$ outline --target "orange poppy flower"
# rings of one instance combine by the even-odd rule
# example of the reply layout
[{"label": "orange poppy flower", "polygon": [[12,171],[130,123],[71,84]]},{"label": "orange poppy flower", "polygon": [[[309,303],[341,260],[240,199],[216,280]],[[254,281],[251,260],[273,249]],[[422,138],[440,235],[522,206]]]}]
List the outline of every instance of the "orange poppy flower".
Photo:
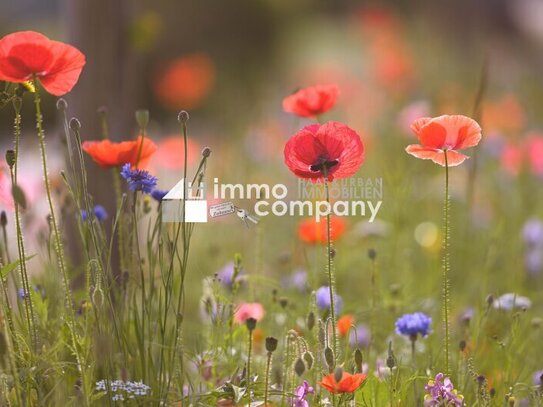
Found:
[{"label": "orange poppy flower", "polygon": [[[298,227],[298,237],[304,242],[310,244],[323,244],[327,243],[327,224],[326,220],[322,220],[319,222],[312,218],[311,219],[307,219],[301,222]],[[339,238],[344,234],[346,227],[346,223],[342,218],[336,217],[331,217],[331,233],[330,231],[331,240],[335,240]]]},{"label": "orange poppy flower", "polygon": [[150,158],[157,148],[156,144],[152,140],[140,136],[137,140],[118,142],[113,142],[107,139],[98,141],[86,141],[82,143],[82,148],[100,167],[107,168],[117,167],[129,163],[133,166],[144,167],[146,166]]},{"label": "orange poppy flower", "polygon": [[198,107],[211,91],[215,81],[215,68],[212,60],[206,54],[200,53],[195,53],[176,58],[166,67],[156,79],[154,83],[154,91],[157,98],[166,108],[177,110],[182,108],[187,109]]},{"label": "orange poppy flower", "polygon": [[478,123],[474,120],[468,117],[460,115],[445,115],[434,118],[421,118],[414,121],[411,128],[420,141],[420,144],[409,145],[406,149],[406,152],[420,159],[430,159],[434,162],[445,167],[445,151],[447,151],[447,160],[448,166],[456,166],[460,164],[469,157],[455,150],[463,149],[476,146],[479,142],[481,138],[481,129]]},{"label": "orange poppy flower", "polygon": [[350,329],[354,321],[354,319],[352,315],[347,314],[338,319],[337,324],[337,328],[340,335],[341,336],[346,336]]},{"label": "orange poppy flower", "polygon": [[367,378],[367,374],[350,374],[346,372],[343,372],[341,380],[337,382],[333,373],[326,376],[323,379],[319,384],[330,392],[333,393],[352,393],[358,389]]}]

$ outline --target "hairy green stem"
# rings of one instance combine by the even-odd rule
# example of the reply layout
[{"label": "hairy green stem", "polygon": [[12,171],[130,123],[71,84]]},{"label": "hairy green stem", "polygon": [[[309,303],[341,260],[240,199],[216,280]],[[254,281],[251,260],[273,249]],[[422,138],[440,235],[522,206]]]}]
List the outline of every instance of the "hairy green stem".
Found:
[{"label": "hairy green stem", "polygon": [[450,269],[449,246],[449,209],[450,205],[449,186],[449,171],[447,150],[444,150],[445,166],[445,186],[444,209],[444,227],[443,250],[443,274],[442,278],[443,303],[443,317],[445,336],[444,340],[445,356],[445,373],[446,375],[450,374],[449,363],[450,365],[450,343],[449,320],[450,301],[449,292],[449,273]]},{"label": "hairy green stem", "polygon": [[266,367],[265,378],[264,400],[264,407],[268,406],[269,388],[269,379],[271,371],[272,357],[272,352],[268,352],[267,357]]},{"label": "hairy green stem", "polygon": [[[333,344],[332,349],[334,353],[334,359],[338,360],[339,356],[337,352],[337,346],[338,344],[337,339],[336,324],[335,301],[335,281],[333,273],[333,263],[331,249],[332,251],[331,232],[331,216],[329,211],[326,216],[327,228],[327,251],[326,255],[327,259],[327,274],[329,287],[330,305],[330,316],[332,324],[332,336]],[[330,204],[329,188],[326,170],[325,172],[324,179],[326,202]]]}]

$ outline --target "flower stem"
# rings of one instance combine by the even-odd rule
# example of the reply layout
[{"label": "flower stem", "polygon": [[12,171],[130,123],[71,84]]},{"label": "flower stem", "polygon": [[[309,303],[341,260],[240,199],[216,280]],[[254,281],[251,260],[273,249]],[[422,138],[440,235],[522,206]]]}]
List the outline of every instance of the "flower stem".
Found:
[{"label": "flower stem", "polygon": [[272,352],[268,352],[267,357],[266,370],[265,375],[265,379],[264,400],[264,407],[268,407],[269,387],[269,379],[271,367],[272,359]]},{"label": "flower stem", "polygon": [[444,342],[445,354],[445,373],[446,375],[450,374],[449,368],[450,358],[450,349],[449,316],[450,303],[449,290],[449,273],[450,269],[449,246],[449,242],[450,238],[449,233],[449,209],[450,205],[449,186],[449,168],[448,163],[447,150],[444,150],[445,168],[445,186],[444,209],[444,227],[443,250],[443,274],[442,278],[443,303],[443,318],[445,334]]},{"label": "flower stem", "polygon": [[248,398],[248,406],[252,405],[251,404],[251,392],[250,388],[251,380],[251,369],[250,371],[251,365],[252,352],[253,336],[253,329],[250,329],[249,332],[248,354],[247,367],[246,381],[247,381],[246,385]]},{"label": "flower stem", "polygon": [[[332,336],[333,344],[332,349],[334,353],[335,360],[338,360],[337,347],[336,317],[335,310],[335,291],[334,289],[335,281],[333,273],[333,263],[331,251],[332,250],[331,233],[331,217],[329,211],[326,216],[327,228],[326,227],[327,233],[327,272],[329,288],[330,302],[330,316],[332,324]],[[326,170],[325,172],[324,179],[326,202],[330,204],[329,188]]]}]

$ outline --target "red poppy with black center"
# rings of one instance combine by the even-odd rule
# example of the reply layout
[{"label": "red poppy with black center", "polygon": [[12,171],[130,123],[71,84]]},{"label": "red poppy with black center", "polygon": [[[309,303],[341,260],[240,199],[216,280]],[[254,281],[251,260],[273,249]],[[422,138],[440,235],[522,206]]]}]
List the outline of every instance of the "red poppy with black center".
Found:
[{"label": "red poppy with black center", "polygon": [[306,126],[289,139],[284,150],[284,160],[289,169],[297,176],[315,181],[326,177],[330,180],[350,177],[356,173],[364,161],[364,146],[360,137],[354,130],[342,123],[336,122],[329,122],[322,125],[318,124]]},{"label": "red poppy with black center", "polygon": [[355,374],[351,374],[344,371],[340,380],[336,382],[335,374],[333,373],[325,376],[319,384],[328,391],[332,393],[353,393],[363,384],[368,375],[359,373]]},{"label": "red poppy with black center", "polygon": [[56,96],[61,96],[69,92],[76,84],[85,63],[85,57],[76,47],[60,42],[51,40],[42,34],[31,31],[23,31],[7,35],[0,40],[0,81],[19,83],[32,80],[35,75],[47,92]]},{"label": "red poppy with black center", "polygon": [[108,139],[97,141],[84,141],[82,144],[83,151],[90,155],[95,162],[102,168],[108,168],[117,167],[129,163],[134,167],[145,168],[151,157],[157,149],[156,145],[153,141],[146,137],[139,136],[137,140],[124,141],[120,142],[113,142]]}]

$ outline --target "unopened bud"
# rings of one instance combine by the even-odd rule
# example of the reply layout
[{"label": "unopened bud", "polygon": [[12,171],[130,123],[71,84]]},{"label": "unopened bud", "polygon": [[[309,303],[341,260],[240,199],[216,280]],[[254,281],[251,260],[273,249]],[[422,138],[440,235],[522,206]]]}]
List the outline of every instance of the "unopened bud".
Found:
[{"label": "unopened bud", "polygon": [[13,105],[16,112],[20,112],[20,111],[22,107],[22,98],[18,96],[17,96],[13,98]]},{"label": "unopened bud", "polygon": [[324,352],[325,358],[325,360],[329,368],[329,369],[333,369],[335,365],[334,355],[332,350],[330,347],[326,347]]},{"label": "unopened bud", "polygon": [[303,358],[307,366],[308,370],[311,370],[314,362],[314,359],[313,355],[309,352],[305,352],[303,356]]},{"label": "unopened bud", "polygon": [[201,153],[204,158],[208,158],[211,154],[212,151],[211,150],[209,147],[205,147],[205,149],[204,147]]},{"label": "unopened bud", "polygon": [[288,299],[286,297],[282,297],[279,299],[279,303],[282,308],[286,308],[288,304]]},{"label": "unopened bud", "polygon": [[75,131],[79,131],[81,127],[81,125],[80,121],[76,118],[72,118],[71,120],[70,118],[69,126],[71,130]]},{"label": "unopened bud", "polygon": [[7,216],[5,211],[3,209],[2,212],[0,214],[0,226],[5,227],[7,224]]},{"label": "unopened bud", "polygon": [[183,110],[179,112],[178,117],[178,121],[182,123],[186,123],[189,119],[190,117],[188,112],[184,110]]},{"label": "unopened bud", "polygon": [[252,318],[248,318],[246,321],[246,325],[248,330],[252,332],[256,327],[257,322],[256,319]]},{"label": "unopened bud", "polygon": [[315,323],[315,315],[313,311],[310,311],[307,318],[307,328],[310,332],[314,327]]},{"label": "unopened bud", "polygon": [[339,367],[339,368],[336,369],[334,373],[334,378],[337,384],[338,383],[341,381],[341,380],[343,376],[343,369]]},{"label": "unopened bud", "polygon": [[375,249],[371,248],[368,251],[368,256],[371,261],[375,260],[377,256],[377,251]]},{"label": "unopened bud", "polygon": [[461,340],[459,344],[459,350],[462,352],[464,352],[466,348],[467,344],[465,340]]},{"label": "unopened bud", "polygon": [[362,373],[363,356],[361,350],[358,348],[357,348],[354,353],[354,359],[356,368],[359,373]]},{"label": "unopened bud", "polygon": [[140,129],[146,129],[148,125],[149,121],[149,111],[145,109],[140,109],[135,112],[136,123],[137,122]]},{"label": "unopened bud", "polygon": [[67,102],[64,98],[60,98],[57,100],[56,107],[57,109],[61,111],[65,111],[66,110],[68,106]]},{"label": "unopened bud", "polygon": [[14,164],[15,166],[16,158],[15,151],[13,150],[7,150],[5,155],[6,161],[9,167],[9,168],[13,168]]},{"label": "unopened bud", "polygon": [[294,368],[295,372],[298,376],[302,376],[305,371],[305,365],[302,359],[301,358],[297,358],[299,359],[295,362]]}]

